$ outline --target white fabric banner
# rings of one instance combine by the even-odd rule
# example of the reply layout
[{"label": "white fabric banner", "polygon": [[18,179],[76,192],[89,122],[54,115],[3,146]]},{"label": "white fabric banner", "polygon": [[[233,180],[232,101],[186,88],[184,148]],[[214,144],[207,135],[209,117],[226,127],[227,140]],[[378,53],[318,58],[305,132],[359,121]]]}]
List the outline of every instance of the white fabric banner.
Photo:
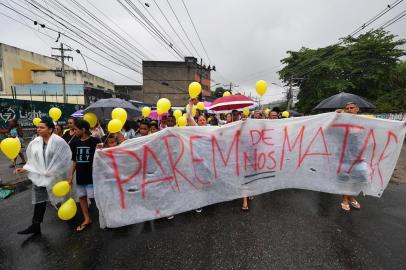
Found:
[{"label": "white fabric banner", "polygon": [[233,123],[222,127],[198,127],[168,128],[155,134],[130,140],[117,147],[97,151],[94,161],[93,175],[96,201],[100,212],[100,227],[117,227],[168,216],[203,207],[207,205],[286,188],[295,188],[340,194],[357,195],[362,191],[365,195],[381,196],[389,181],[394,169],[402,147],[406,129],[404,122],[369,118],[350,114],[327,113],[313,116],[275,120],[260,120],[250,119]]}]

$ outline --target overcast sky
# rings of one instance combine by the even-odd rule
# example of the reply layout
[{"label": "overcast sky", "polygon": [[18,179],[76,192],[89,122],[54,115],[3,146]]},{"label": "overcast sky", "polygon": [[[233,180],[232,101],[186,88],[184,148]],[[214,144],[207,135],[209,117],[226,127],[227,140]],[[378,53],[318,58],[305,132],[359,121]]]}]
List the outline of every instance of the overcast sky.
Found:
[{"label": "overcast sky", "polygon": [[[237,85],[236,90],[255,95],[255,82],[260,79],[279,84],[277,72],[281,67],[280,60],[285,57],[287,50],[298,50],[303,46],[311,48],[321,47],[337,42],[339,38],[348,34],[377,14],[394,1],[372,0],[277,0],[184,0],[187,6],[212,62],[207,59],[194,31],[181,0],[169,0],[192,42],[207,64],[216,65],[217,71],[212,73],[215,83],[233,83]],[[162,46],[115,0],[77,0],[113,28],[123,35],[126,39],[155,60],[177,60],[167,49]],[[51,46],[57,45],[54,41],[0,14],[0,42],[47,55],[51,55]],[[164,28],[182,52],[189,55],[158,9],[161,8],[185,43],[190,51],[194,52],[171,11],[166,0],[139,1],[148,4],[147,9]],[[119,84],[136,84],[135,82],[111,71],[87,59],[89,72]],[[103,59],[67,38],[61,40],[113,69],[141,82],[142,76],[133,71],[120,67]],[[404,1],[370,26],[376,28],[406,9],[406,1]],[[402,38],[406,38],[406,17],[386,29]],[[271,84],[263,101],[281,100],[283,89]],[[0,0],[4,4],[13,6],[33,18],[41,22],[40,18],[16,5],[13,1],[20,3],[26,8],[31,7],[22,0]],[[33,26],[31,22],[0,5],[0,12]],[[79,69],[85,69],[83,61],[76,53],[71,53],[75,60],[69,64]],[[52,9],[52,0],[36,0]],[[56,38],[56,32],[36,28]],[[59,1],[73,9],[77,8],[69,1]],[[145,10],[137,0],[132,0],[146,15]],[[89,2],[97,6],[108,18],[91,6]],[[131,35],[130,37],[121,31],[115,24]],[[72,18],[65,14],[64,18],[71,21]],[[48,22],[46,26],[53,27]],[[84,15],[80,16],[89,21]]]}]

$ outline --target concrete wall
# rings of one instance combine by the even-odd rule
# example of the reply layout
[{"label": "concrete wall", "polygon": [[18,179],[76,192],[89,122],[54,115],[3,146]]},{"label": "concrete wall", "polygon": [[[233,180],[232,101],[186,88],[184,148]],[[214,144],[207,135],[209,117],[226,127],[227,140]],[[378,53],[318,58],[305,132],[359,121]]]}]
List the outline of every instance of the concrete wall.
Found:
[{"label": "concrete wall", "polygon": [[[0,97],[12,96],[11,86],[19,86],[20,90],[28,87],[32,89],[41,88],[48,88],[52,85],[53,89],[49,92],[53,94],[60,91],[62,83],[62,78],[55,75],[55,71],[61,67],[61,63],[55,59],[28,51],[0,43]],[[65,65],[66,73],[66,85],[80,85],[82,90],[81,94],[83,95],[83,90],[84,86],[88,85],[92,87],[114,92],[114,84],[97,76],[81,71],[75,70],[68,65]],[[71,88],[67,87],[67,95],[78,95],[77,87],[72,88],[72,93],[68,92]],[[29,97],[29,93],[25,92],[20,95],[17,90],[17,97],[23,99],[24,93]],[[42,94],[38,97],[33,97],[33,100],[43,100]],[[68,100],[77,100],[74,96]],[[83,104],[84,97],[81,98]],[[49,85],[47,87],[44,82]]]},{"label": "concrete wall", "polygon": [[[144,101],[150,103],[156,103],[159,98],[165,97],[171,100],[172,106],[184,107],[188,102],[189,98],[188,89],[189,84],[194,81],[199,81],[200,77],[198,73],[199,67],[196,62],[181,62],[159,61],[143,61],[143,91]],[[210,86],[210,72],[204,72],[203,77],[202,84]]]},{"label": "concrete wall", "polygon": [[[2,64],[2,71],[0,75],[3,81],[3,90],[0,94],[7,94],[11,95],[11,86],[14,86],[14,84],[32,84],[33,80],[31,70],[34,69],[55,69],[60,66],[59,61],[46,56],[27,51],[14,47],[4,44],[0,44],[0,48],[1,54],[0,56]],[[71,69],[69,66],[67,68]]]}]

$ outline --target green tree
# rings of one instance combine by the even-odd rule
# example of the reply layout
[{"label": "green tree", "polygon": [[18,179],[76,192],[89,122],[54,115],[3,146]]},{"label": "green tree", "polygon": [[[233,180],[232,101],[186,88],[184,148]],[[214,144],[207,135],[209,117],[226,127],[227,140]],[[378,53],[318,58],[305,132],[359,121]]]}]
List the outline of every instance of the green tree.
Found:
[{"label": "green tree", "polygon": [[218,98],[223,96],[223,94],[226,90],[222,87],[217,87],[214,92],[214,96]]},{"label": "green tree", "polygon": [[[344,38],[339,44],[316,49],[303,48],[296,52],[288,51],[289,56],[280,61],[286,66],[279,72],[280,77],[287,85],[292,77],[303,77],[304,80],[293,80],[293,85],[300,88],[297,106],[299,110],[308,113],[322,100],[341,91],[353,93],[366,98],[377,106],[377,111],[406,111],[405,102],[406,96],[399,94],[406,89],[404,78],[405,66],[399,59],[406,54],[400,46],[406,44],[406,41],[382,30],[374,30],[355,38],[351,37]],[[392,95],[400,100],[391,100]]]}]

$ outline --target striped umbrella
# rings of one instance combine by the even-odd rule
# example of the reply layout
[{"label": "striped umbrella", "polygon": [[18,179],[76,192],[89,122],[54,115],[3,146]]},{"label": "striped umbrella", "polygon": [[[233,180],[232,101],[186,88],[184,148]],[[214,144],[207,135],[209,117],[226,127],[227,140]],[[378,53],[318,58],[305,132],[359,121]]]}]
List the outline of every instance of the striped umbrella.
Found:
[{"label": "striped umbrella", "polygon": [[209,110],[218,112],[221,111],[227,111],[238,110],[242,109],[255,107],[257,104],[251,99],[243,95],[230,95],[232,96],[227,96],[216,99],[211,105],[208,109]]}]

